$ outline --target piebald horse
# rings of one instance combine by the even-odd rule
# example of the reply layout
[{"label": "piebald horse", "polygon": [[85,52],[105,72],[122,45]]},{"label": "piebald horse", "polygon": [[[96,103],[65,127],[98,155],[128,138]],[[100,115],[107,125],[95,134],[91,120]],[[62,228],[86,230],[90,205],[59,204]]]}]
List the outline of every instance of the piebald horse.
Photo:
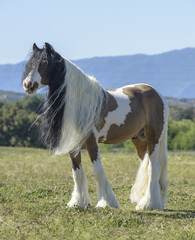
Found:
[{"label": "piebald horse", "polygon": [[97,182],[97,192],[98,198],[97,207],[105,207],[107,206],[119,208],[120,206],[107,178],[100,159],[100,155],[98,147],[98,143],[112,144],[131,139],[134,145],[141,162],[130,196],[131,201],[137,204],[135,209],[139,210],[143,209],[150,210],[157,209],[163,211],[167,194],[167,131],[169,108],[164,97],[150,86],[146,84],[138,84],[125,86],[117,89],[109,90],[103,89],[95,78],[87,75],[79,68],[67,59],[58,54],[50,44],[46,43],[42,49],[38,48],[36,44],[33,45],[33,50],[28,62],[26,64],[23,76],[23,88],[29,94],[35,94],[37,90],[47,85],[49,89],[48,96],[43,109],[41,129],[40,131],[43,141],[49,149],[54,150],[56,154],[69,154],[72,160],[72,169],[74,184],[74,188],[70,202],[68,204],[69,207],[77,206],[84,207],[92,204],[88,192],[88,187],[87,178],[81,163],[81,148],[85,147],[89,154],[93,167],[95,178]]}]

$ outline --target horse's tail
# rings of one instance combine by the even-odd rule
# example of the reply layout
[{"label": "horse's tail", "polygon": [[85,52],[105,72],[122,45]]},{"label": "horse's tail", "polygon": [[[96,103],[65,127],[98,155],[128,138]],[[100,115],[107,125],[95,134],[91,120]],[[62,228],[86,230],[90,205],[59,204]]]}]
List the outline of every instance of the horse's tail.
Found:
[{"label": "horse's tail", "polygon": [[148,152],[146,152],[144,158],[141,162],[136,176],[135,182],[131,190],[130,197],[131,202],[134,203],[138,203],[143,197],[147,189],[149,181],[148,169],[149,163],[149,156]]},{"label": "horse's tail", "polygon": [[168,126],[169,108],[169,107],[165,99],[162,96],[162,98],[164,105],[164,125],[160,140],[159,157],[159,161],[161,168],[160,179],[159,181],[161,189],[162,200],[163,208],[166,202],[167,194],[168,179],[167,176],[168,153],[167,148],[167,144]]}]

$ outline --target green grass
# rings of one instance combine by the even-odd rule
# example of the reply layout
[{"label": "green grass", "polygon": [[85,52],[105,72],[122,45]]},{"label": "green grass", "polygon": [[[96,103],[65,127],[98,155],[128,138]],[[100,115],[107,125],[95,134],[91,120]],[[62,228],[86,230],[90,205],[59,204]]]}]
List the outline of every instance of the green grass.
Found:
[{"label": "green grass", "polygon": [[0,147],[0,240],[22,239],[27,240],[45,239],[49,240],[72,239],[164,239],[195,239],[195,226],[194,222],[195,208],[195,200],[194,196],[195,188],[195,153],[169,153],[169,163],[168,167],[169,183],[169,198],[164,212],[156,211],[135,211],[135,205],[131,204],[129,200],[129,194],[139,165],[139,161],[134,153],[130,154],[126,153],[102,153],[101,158],[110,183],[121,205],[121,209],[113,209],[109,208],[101,209],[96,209],[95,204],[97,203],[96,186],[91,164],[87,154],[83,152],[83,165],[88,177],[89,191],[90,196],[94,206],[83,209],[78,207],[72,208],[65,208],[70,199],[73,185],[71,166],[71,162],[68,156],[54,156],[49,152],[44,150],[25,148],[6,148]]}]

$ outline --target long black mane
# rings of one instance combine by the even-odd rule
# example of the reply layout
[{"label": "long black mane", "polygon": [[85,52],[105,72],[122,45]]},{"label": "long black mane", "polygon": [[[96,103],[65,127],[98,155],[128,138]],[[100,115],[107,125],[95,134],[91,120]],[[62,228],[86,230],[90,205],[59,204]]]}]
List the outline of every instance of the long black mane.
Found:
[{"label": "long black mane", "polygon": [[55,149],[58,145],[60,139],[62,122],[64,112],[65,104],[65,98],[66,88],[64,83],[65,79],[66,69],[65,61],[62,56],[61,57],[58,53],[54,52],[53,59],[53,63],[51,64],[51,68],[49,74],[49,80],[50,78],[49,87],[49,91],[47,99],[43,107],[43,111],[44,113],[42,118],[41,127],[41,138],[44,144],[50,149]]}]

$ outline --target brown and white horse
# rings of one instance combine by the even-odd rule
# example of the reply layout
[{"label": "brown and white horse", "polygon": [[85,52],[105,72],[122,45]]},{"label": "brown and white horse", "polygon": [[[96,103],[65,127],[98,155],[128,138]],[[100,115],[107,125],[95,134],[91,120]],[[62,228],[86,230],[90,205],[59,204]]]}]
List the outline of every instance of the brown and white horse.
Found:
[{"label": "brown and white horse", "polygon": [[91,201],[88,192],[87,178],[81,163],[81,147],[86,147],[92,162],[97,185],[98,202],[96,207],[119,207],[119,204],[106,176],[105,172],[101,163],[98,147],[98,143],[112,144],[131,139],[135,147],[141,162],[135,182],[132,188],[130,197],[132,202],[137,203],[136,209],[146,209],[150,210],[155,209],[163,210],[167,193],[167,125],[169,112],[169,108],[164,98],[155,90],[151,86],[144,84],[129,85],[113,90],[104,90],[94,77],[88,76],[80,69],[71,62],[57,53],[50,44],[46,43],[42,50],[34,44],[32,54],[26,65],[23,77],[23,86],[25,91],[29,94],[33,94],[43,86],[48,85],[49,89],[48,97],[44,106],[44,111],[42,115],[41,133],[43,141],[49,148],[55,150],[55,154],[65,154],[69,153],[72,160],[72,168],[74,183],[74,188],[71,199],[67,206],[72,207],[76,205],[83,207],[91,205]]}]

